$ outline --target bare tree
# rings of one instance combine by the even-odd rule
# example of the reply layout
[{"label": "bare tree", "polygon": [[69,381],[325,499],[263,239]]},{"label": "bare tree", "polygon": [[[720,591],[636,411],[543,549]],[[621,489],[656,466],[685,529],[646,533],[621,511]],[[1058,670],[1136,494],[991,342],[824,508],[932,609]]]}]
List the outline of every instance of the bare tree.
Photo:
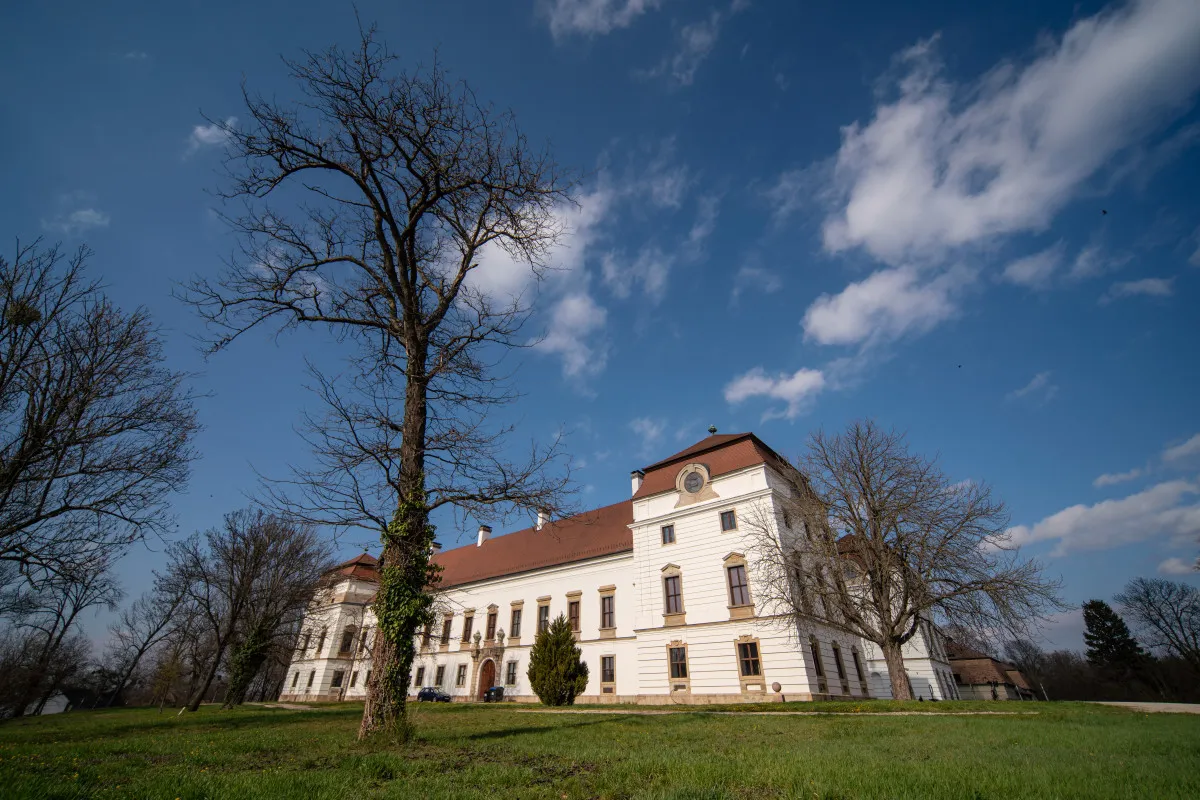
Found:
[{"label": "bare tree", "polygon": [[309,527],[289,522],[260,510],[243,510],[226,514],[223,525],[170,546],[168,568],[158,580],[161,592],[180,595],[198,623],[192,637],[210,642],[186,708],[195,712],[208,692],[231,646],[236,651],[229,664],[243,692],[282,625],[302,610],[328,563],[328,550]]},{"label": "bare tree", "polygon": [[107,649],[106,665],[112,679],[107,701],[110,705],[126,688],[146,655],[173,633],[175,627],[180,621],[177,614],[186,597],[181,587],[160,584],[125,608],[116,622],[109,627],[111,636]]},{"label": "bare tree", "polygon": [[1128,583],[1122,592],[1114,598],[1134,621],[1148,647],[1164,650],[1169,654],[1183,660],[1200,675],[1200,589],[1187,584],[1160,579],[1136,578]]},{"label": "bare tree", "polygon": [[792,486],[782,502],[782,520],[765,519],[755,523],[757,559],[768,602],[784,610],[785,618],[813,619],[878,645],[887,664],[894,698],[912,699],[901,650],[925,622],[951,621],[980,632],[1006,632],[1017,639],[1059,604],[1057,584],[1042,577],[1040,567],[1009,549],[1005,508],[982,483],[950,481],[931,460],[910,453],[902,435],[884,431],[870,421],[852,423],[843,434],[813,433],[799,470],[787,470]]},{"label": "bare tree", "polygon": [[115,307],[83,272],[90,252],[83,247],[69,256],[36,243],[18,247],[13,262],[0,258],[0,561],[16,562],[26,574],[40,579],[42,572],[70,573],[151,533],[162,533],[172,525],[165,506],[168,495],[184,486],[194,454],[190,442],[197,429],[191,394],[183,387],[184,376],[164,368],[161,343],[144,308],[126,313]]},{"label": "bare tree", "polygon": [[540,276],[562,230],[570,183],[546,152],[533,149],[508,113],[497,113],[437,67],[406,74],[370,29],[354,52],[333,48],[287,64],[307,99],[291,106],[246,93],[248,128],[225,126],[232,154],[226,199],[242,205],[229,219],[243,246],[219,281],[197,280],[186,295],[220,334],[212,347],[219,350],[253,327],[328,329],[353,348],[349,372],[332,378],[313,369],[327,412],[308,427],[319,466],[293,474],[299,498],[281,488],[275,497],[288,510],[312,521],[370,528],[381,535],[380,585],[374,608],[380,627],[360,736],[383,732],[406,738],[405,702],[416,632],[428,619],[436,573],[430,561],[432,509],[448,505],[483,518],[524,510],[560,511],[568,481],[556,442],[512,461],[507,428],[490,422],[491,410],[514,399],[513,387],[496,372],[506,352],[529,341],[520,333],[529,309],[518,299],[499,301],[480,288],[473,275],[498,257]]}]

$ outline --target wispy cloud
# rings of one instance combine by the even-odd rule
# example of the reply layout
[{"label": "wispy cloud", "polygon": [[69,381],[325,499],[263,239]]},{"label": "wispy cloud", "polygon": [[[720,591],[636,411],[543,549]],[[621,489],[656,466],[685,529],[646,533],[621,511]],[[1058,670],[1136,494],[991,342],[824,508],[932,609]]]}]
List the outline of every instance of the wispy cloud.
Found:
[{"label": "wispy cloud", "polygon": [[76,191],[60,195],[56,201],[57,210],[53,216],[41,219],[41,226],[45,231],[58,235],[74,237],[95,229],[108,227],[111,221],[109,215],[95,207],[96,199],[90,192]]},{"label": "wispy cloud", "polygon": [[766,294],[777,292],[783,287],[783,281],[777,273],[760,266],[747,264],[740,267],[734,277],[731,303],[737,304],[744,292],[756,292]]},{"label": "wispy cloud", "polygon": [[761,397],[785,402],[784,408],[773,408],[764,413],[763,420],[778,418],[794,419],[807,409],[810,403],[826,387],[826,377],[821,371],[812,369],[801,369],[791,374],[785,373],[770,376],[762,367],[756,367],[733,379],[724,389],[724,397],[729,404],[735,405],[752,398]]},{"label": "wispy cloud", "polygon": [[648,11],[655,9],[661,4],[661,0],[541,0],[538,6],[556,40],[572,35],[594,36],[607,34],[614,30],[627,27],[637,18]]},{"label": "wispy cloud", "polygon": [[1114,485],[1130,481],[1140,477],[1143,473],[1142,468],[1136,468],[1126,472],[1118,473],[1106,473],[1099,476],[1093,481],[1093,485],[1098,488]]},{"label": "wispy cloud", "polygon": [[678,30],[675,51],[663,59],[656,67],[634,73],[647,78],[665,77],[678,86],[689,86],[693,84],[697,70],[710,54],[718,41],[723,24],[732,16],[747,7],[748,3],[735,0],[726,11],[713,10],[707,17],[685,25]]},{"label": "wispy cloud", "polygon": [[1146,278],[1141,280],[1114,283],[1104,295],[1098,300],[1100,304],[1105,305],[1122,298],[1133,297],[1170,297],[1174,291],[1173,284],[1175,278]]},{"label": "wispy cloud", "polygon": [[1162,456],[1164,462],[1171,464],[1176,464],[1184,462],[1200,455],[1200,434],[1198,434],[1177,445],[1171,446],[1165,449]]},{"label": "wispy cloud", "polygon": [[599,374],[607,364],[608,350],[607,344],[602,335],[607,323],[607,311],[585,292],[574,292],[561,297],[554,305],[545,337],[535,344],[535,348],[547,354],[559,356],[562,361],[562,373],[565,378],[578,383]]},{"label": "wispy cloud", "polygon": [[137,61],[144,61],[150,58],[148,52],[137,50],[126,52],[123,56],[124,60]]},{"label": "wispy cloud", "polygon": [[237,125],[237,117],[230,116],[221,122],[216,122],[206,125],[195,125],[188,138],[185,156],[191,155],[203,148],[225,146],[230,140],[231,132]]},{"label": "wispy cloud", "polygon": [[1043,371],[1035,375],[1026,385],[1007,394],[1006,399],[1010,401],[1019,400],[1023,398],[1035,399],[1043,403],[1047,402],[1056,395],[1058,388],[1051,380],[1052,371]]},{"label": "wispy cloud", "polygon": [[1044,250],[1009,263],[1002,272],[1002,279],[1010,283],[1032,289],[1043,290],[1049,288],[1053,276],[1062,263],[1064,252],[1064,245],[1061,241]]},{"label": "wispy cloud", "polygon": [[1157,570],[1160,574],[1174,576],[1191,575],[1196,573],[1196,566],[1195,562],[1188,562],[1178,557],[1172,557],[1163,561],[1158,565]]}]

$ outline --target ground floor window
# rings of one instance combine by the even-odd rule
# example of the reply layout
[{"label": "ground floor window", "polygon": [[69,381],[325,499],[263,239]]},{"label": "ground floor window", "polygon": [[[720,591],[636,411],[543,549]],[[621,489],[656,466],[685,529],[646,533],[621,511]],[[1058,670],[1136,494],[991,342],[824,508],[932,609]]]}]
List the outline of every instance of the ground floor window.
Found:
[{"label": "ground floor window", "polygon": [[416,673],[415,680],[415,686],[419,688],[423,686],[424,682],[425,670],[424,666],[418,668]]},{"label": "ground floor window", "polygon": [[615,656],[603,656],[601,659],[601,681],[607,683],[615,682]]},{"label": "ground floor window", "polygon": [[457,667],[456,682],[456,687],[464,687],[466,683],[467,671],[467,664],[461,664]]},{"label": "ground floor window", "polygon": [[350,688],[353,688],[357,686],[358,672],[354,670],[351,675],[350,684]]},{"label": "ground floor window", "polygon": [[810,649],[814,664],[814,669],[818,678],[824,678],[824,672],[819,642],[815,637],[810,637]]},{"label": "ground floor window", "polygon": [[445,666],[441,665],[436,668],[434,686],[441,688],[443,686],[445,677]]},{"label": "ground floor window", "polygon": [[508,661],[506,667],[505,684],[509,686],[515,685],[517,681],[517,677],[518,661]]},{"label": "ground floor window", "polygon": [[737,644],[739,659],[739,664],[740,674],[745,677],[758,676],[761,674],[761,667],[758,642],[742,642]]},{"label": "ground floor window", "polygon": [[688,678],[687,659],[686,647],[670,647],[669,653],[670,677],[674,679]]},{"label": "ground floor window", "polygon": [[333,672],[331,684],[331,688],[340,688],[343,682],[345,673],[341,669]]},{"label": "ground floor window", "polygon": [[310,671],[307,682],[306,688],[311,688],[313,684],[315,676],[315,671]]},{"label": "ground floor window", "polygon": [[300,674],[298,671],[294,675],[293,680],[291,684],[292,688],[296,688]]}]

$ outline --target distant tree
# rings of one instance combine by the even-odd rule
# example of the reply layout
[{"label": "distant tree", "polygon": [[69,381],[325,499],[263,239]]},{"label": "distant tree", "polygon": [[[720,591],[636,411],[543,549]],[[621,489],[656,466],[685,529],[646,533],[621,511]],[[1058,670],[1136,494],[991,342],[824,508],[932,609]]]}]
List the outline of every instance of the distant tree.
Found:
[{"label": "distant tree", "polygon": [[559,443],[521,453],[492,412],[516,397],[498,366],[506,353],[531,341],[521,330],[529,309],[519,298],[496,297],[481,288],[491,272],[523,266],[531,279],[541,276],[561,233],[571,185],[546,151],[530,145],[510,113],[496,112],[438,67],[406,73],[370,29],[352,51],[334,47],[287,63],[305,98],[295,104],[246,93],[246,125],[223,125],[229,144],[230,182],[222,194],[239,209],[229,221],[243,248],[220,279],[197,279],[186,296],[216,330],[215,351],[255,328],[328,330],[353,350],[336,379],[313,370],[318,392],[328,410],[307,429],[319,465],[293,474],[298,496],[276,483],[278,505],[313,522],[366,527],[381,535],[380,582],[373,608],[379,624],[360,737],[381,733],[402,739],[410,733],[405,714],[415,636],[429,619],[437,573],[429,558],[434,535],[429,514],[443,505],[485,518],[516,511],[560,511],[568,474],[559,466]]},{"label": "distant tree", "polygon": [[581,659],[582,651],[576,644],[574,632],[565,617],[560,615],[546,628],[536,635],[531,651],[527,673],[531,687],[543,704],[551,706],[572,705],[577,696],[586,690],[588,678],[588,667]]},{"label": "distant tree", "polygon": [[1148,645],[1161,650],[1186,662],[1194,672],[1200,674],[1200,589],[1187,584],[1160,579],[1136,578],[1128,583],[1122,592],[1116,595],[1115,599],[1135,622]]},{"label": "distant tree", "polygon": [[69,256],[36,243],[18,247],[12,262],[0,257],[0,560],[17,564],[31,580],[83,570],[148,534],[162,534],[173,526],[166,506],[168,495],[184,486],[194,454],[191,442],[198,427],[190,393],[184,386],[184,375],[164,367],[161,341],[145,309],[124,313],[105,297],[99,285],[84,275],[89,252],[84,247]]},{"label": "distant tree", "polygon": [[981,634],[1003,632],[1014,638],[1026,635],[1050,611],[1062,608],[1057,583],[1044,577],[1036,561],[1021,559],[1010,545],[1006,507],[980,482],[950,480],[931,459],[911,453],[902,434],[885,431],[869,421],[852,423],[843,433],[816,432],[810,437],[806,455],[796,467],[782,466],[782,474],[789,483],[773,512],[762,509],[746,515],[761,603],[792,629],[813,620],[878,645],[887,664],[893,698],[913,699],[901,650],[925,622],[952,622]]},{"label": "distant tree", "polygon": [[1084,639],[1087,649],[1087,660],[1094,666],[1117,675],[1126,675],[1134,673],[1143,665],[1146,654],[1131,634],[1125,621],[1103,600],[1091,600],[1083,604],[1083,615],[1085,626]]},{"label": "distant tree", "polygon": [[113,702],[127,688],[145,657],[159,644],[171,636],[183,615],[177,614],[185,599],[185,592],[179,587],[160,583],[122,611],[118,620],[109,627],[110,638],[106,650],[104,665],[111,683],[106,689],[107,703]]}]

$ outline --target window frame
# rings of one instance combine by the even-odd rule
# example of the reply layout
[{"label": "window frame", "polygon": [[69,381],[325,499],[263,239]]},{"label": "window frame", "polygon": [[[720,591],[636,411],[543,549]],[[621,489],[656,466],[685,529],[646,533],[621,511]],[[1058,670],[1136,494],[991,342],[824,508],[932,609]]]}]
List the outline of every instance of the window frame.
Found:
[{"label": "window frame", "polygon": [[349,626],[343,630],[341,645],[338,652],[339,656],[345,655],[347,656],[353,653],[356,634],[357,633],[353,626]]},{"label": "window frame", "polygon": [[675,544],[677,542],[674,523],[660,526],[661,545]]},{"label": "window frame", "polygon": [[290,688],[297,688],[300,675],[300,672],[297,670],[294,675],[292,683]]},{"label": "window frame", "polygon": [[[732,508],[719,511],[719,522],[722,533],[738,530],[736,510]],[[726,524],[727,518],[731,523],[727,528]]]},{"label": "window frame", "polygon": [[663,575],[663,583],[664,615],[676,615],[684,613],[683,606],[682,580],[680,574]]},{"label": "window frame", "polygon": [[498,610],[489,610],[487,617],[486,628],[486,639],[490,642],[495,639],[498,617]]},{"label": "window frame", "polygon": [[332,674],[330,688],[333,689],[340,689],[345,679],[345,670],[334,670]]},{"label": "window frame", "polygon": [[462,643],[469,643],[470,641],[473,627],[473,614],[464,615],[463,629],[461,639]]},{"label": "window frame", "polygon": [[[736,642],[739,674],[741,678],[762,678],[761,649],[757,640]],[[748,667],[754,671],[747,671]]]},{"label": "window frame", "polygon": [[426,673],[426,667],[422,665],[418,667],[417,671],[414,677],[414,682],[417,688],[423,688],[424,680]]},{"label": "window frame", "polygon": [[[727,564],[725,568],[727,587],[731,607],[742,607],[752,605],[749,582],[745,563],[738,562]],[[735,571],[740,577],[740,583],[734,583]]]},{"label": "window frame", "polygon": [[435,677],[433,686],[439,688],[443,687],[445,680],[445,665],[437,665],[435,672]]},{"label": "window frame", "polygon": [[506,663],[505,680],[505,686],[515,686],[517,682],[518,660],[510,660]]},{"label": "window frame", "polygon": [[615,622],[615,594],[605,594],[600,597],[601,603],[601,623],[600,628],[603,630],[613,629],[616,627]]},{"label": "window frame", "polygon": [[611,684],[615,683],[615,655],[601,655],[601,684]]},{"label": "window frame", "polygon": [[463,663],[458,665],[456,669],[455,684],[455,688],[462,688],[466,686],[467,674],[467,664]]},{"label": "window frame", "polygon": [[546,603],[539,603],[538,608],[537,629],[537,633],[547,630],[550,624],[550,606],[548,602]]},{"label": "window frame", "polygon": [[521,628],[523,607],[512,607],[510,614],[510,626],[509,639],[519,639],[521,634]]},{"label": "window frame", "polygon": [[349,688],[357,688],[357,681],[359,673],[357,670],[353,670],[351,673]]},{"label": "window frame", "polygon": [[453,615],[448,615],[444,617],[441,637],[439,643],[443,647],[448,647],[452,637]]},{"label": "window frame", "polygon": [[577,634],[581,631],[580,606],[580,599],[572,599],[568,601],[568,612],[567,619],[572,631]]},{"label": "window frame", "polygon": [[311,689],[315,678],[315,670],[310,670],[310,672],[305,689]]},{"label": "window frame", "polygon": [[[690,676],[688,668],[687,648],[686,645],[678,644],[680,645],[668,645],[668,675],[671,681],[686,680],[690,680]],[[681,654],[681,658],[676,658],[676,654]]]}]

